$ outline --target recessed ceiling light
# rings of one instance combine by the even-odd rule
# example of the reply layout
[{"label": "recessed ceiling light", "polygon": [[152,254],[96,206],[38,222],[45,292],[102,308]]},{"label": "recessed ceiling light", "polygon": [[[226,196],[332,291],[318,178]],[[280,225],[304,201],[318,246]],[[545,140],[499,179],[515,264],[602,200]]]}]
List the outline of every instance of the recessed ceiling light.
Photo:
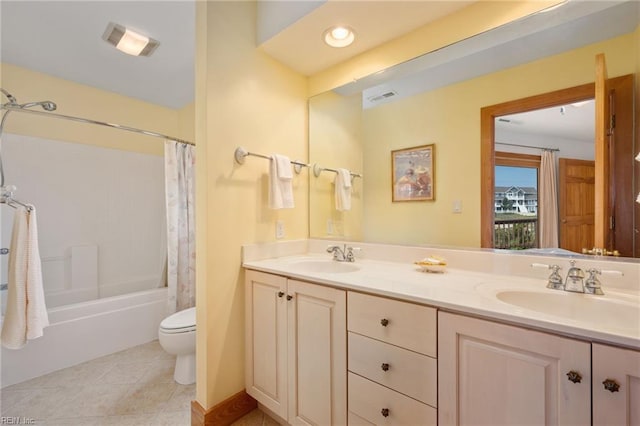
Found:
[{"label": "recessed ceiling light", "polygon": [[102,37],[106,41],[125,53],[135,56],[149,56],[153,53],[160,43],[156,40],[114,23],[109,23]]},{"label": "recessed ceiling light", "polygon": [[354,42],[355,36],[353,30],[348,27],[342,26],[336,26],[328,29],[324,32],[323,37],[325,42],[330,46],[339,48],[348,46]]}]

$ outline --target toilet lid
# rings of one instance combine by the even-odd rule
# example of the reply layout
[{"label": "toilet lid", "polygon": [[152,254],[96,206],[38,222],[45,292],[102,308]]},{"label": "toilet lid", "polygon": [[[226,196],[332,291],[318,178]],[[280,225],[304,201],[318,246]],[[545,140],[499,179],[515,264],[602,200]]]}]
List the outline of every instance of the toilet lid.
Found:
[{"label": "toilet lid", "polygon": [[160,328],[170,330],[177,329],[181,329],[190,327],[195,328],[196,321],[196,317],[195,306],[175,313],[164,319],[160,324]]}]

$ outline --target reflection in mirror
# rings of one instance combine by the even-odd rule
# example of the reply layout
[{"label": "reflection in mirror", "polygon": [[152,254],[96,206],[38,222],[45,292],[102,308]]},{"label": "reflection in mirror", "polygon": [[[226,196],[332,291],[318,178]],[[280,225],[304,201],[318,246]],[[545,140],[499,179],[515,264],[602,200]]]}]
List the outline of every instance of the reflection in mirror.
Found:
[{"label": "reflection in mirror", "polygon": [[[599,178],[595,158],[595,113],[579,111],[584,107],[589,107],[594,91],[594,84],[587,84],[481,108],[481,120],[483,177],[482,222],[482,247],[499,247],[523,249],[532,244],[541,249],[553,249],[560,248],[577,253],[592,249],[596,244],[595,222],[596,201],[599,197],[596,186]],[[633,257],[633,207],[632,162],[628,159],[633,157],[633,74],[608,79],[611,111],[615,111],[615,119],[607,119],[616,125],[609,137],[608,179],[610,183],[609,202],[612,228],[607,230],[607,251],[617,250],[622,256]],[[533,202],[530,190],[526,196],[513,189],[510,195],[500,193],[506,202],[500,203],[489,181],[494,179],[494,165],[506,164],[516,166],[525,161],[540,169],[540,186],[535,204],[539,221],[534,220],[525,206],[516,215],[511,207],[507,216],[499,218],[503,213],[496,214],[499,204],[509,204],[510,198],[514,198],[514,204]],[[544,119],[535,126],[547,129],[542,133],[525,136],[519,133],[530,133],[525,122],[532,112],[518,113],[549,105]],[[548,150],[542,150],[541,157],[514,153],[504,153],[496,150],[506,148],[549,148],[556,143],[559,160]],[[571,130],[570,116],[584,123],[583,129]],[[562,139],[571,136],[568,142]],[[545,158],[549,167],[545,167]]]},{"label": "reflection in mirror", "polygon": [[[318,201],[323,192],[317,191],[312,180],[310,190],[310,237],[315,238],[344,238],[398,244],[422,244],[465,247],[481,247],[481,152],[480,111],[483,107],[594,81],[594,56],[599,53],[606,53],[610,77],[638,73],[640,59],[636,56],[639,31],[637,23],[637,3],[630,2],[604,10],[608,12],[617,7],[633,7],[632,11],[616,12],[634,17],[631,25],[625,19],[625,25],[608,23],[604,34],[598,34],[590,24],[590,37],[572,44],[566,40],[570,34],[576,33],[577,21],[567,23],[573,30],[560,31],[561,26],[539,33],[546,45],[554,44],[558,33],[564,34],[561,51],[535,58],[520,58],[520,62],[499,70],[444,84],[437,84],[438,72],[421,78],[429,87],[415,94],[395,82],[384,83],[362,93],[355,93],[343,87],[310,99],[310,162],[316,162],[316,156],[322,150],[336,162],[344,157],[354,162],[354,150],[344,153],[340,142],[335,140],[326,147],[317,146],[321,140],[315,133],[319,127],[339,128],[341,113],[324,111],[322,117],[337,121],[320,124],[316,115],[318,103],[328,107],[327,98],[341,105],[350,104],[349,117],[360,117],[360,129],[350,129],[352,135],[360,135],[361,141],[345,144],[351,149],[360,145],[363,177],[356,204],[361,203],[361,209],[343,213],[339,220],[359,225],[331,234],[326,223],[336,215],[330,203]],[[434,144],[436,148],[436,200],[406,203],[392,202],[391,163],[391,150]],[[540,51],[530,38],[512,39],[500,49],[477,49],[471,56],[485,64],[503,62],[502,56],[512,54],[506,45],[527,43],[527,50]],[[465,68],[465,58],[459,56],[445,64],[448,70],[457,69],[452,64]],[[360,108],[350,95],[358,96],[364,106]],[[599,22],[606,22],[597,13],[590,17]],[[532,27],[525,22],[516,22],[508,25]],[[494,199],[494,189],[490,188],[490,198]],[[444,48],[437,52],[441,55],[449,48]],[[623,231],[632,234],[633,228]]]},{"label": "reflection in mirror", "polygon": [[[309,113],[311,118],[309,124],[309,157],[314,164],[333,169],[344,168],[360,174],[363,167],[362,160],[362,101],[360,95],[344,96],[329,92],[312,98],[309,102]],[[353,179],[351,190],[351,209],[344,211],[338,210],[335,199],[335,185],[336,173],[326,171],[316,176],[310,172],[310,198],[309,211],[310,235],[317,237],[342,238],[353,240],[362,240],[362,179]]]},{"label": "reflection in mirror", "polygon": [[[588,211],[581,211],[579,217],[572,211],[570,220],[565,213],[570,209],[585,205],[574,201],[593,199],[594,123],[595,112],[593,99],[497,117],[494,121],[495,135],[495,170],[494,247],[504,249],[560,248],[579,253],[583,247],[593,247],[593,202]],[[570,206],[566,203],[566,190],[562,193],[565,197],[557,200],[558,188],[557,182],[564,179],[558,176],[557,170],[562,174],[576,169],[578,163],[591,170],[591,179],[572,179],[580,183],[570,186],[577,191]],[[559,228],[569,225],[567,220],[591,226],[591,231],[578,235],[576,242],[567,238],[563,241],[558,242]],[[549,212],[552,216],[546,222],[541,219],[544,204],[550,206]],[[553,167],[542,167],[542,155],[549,157]],[[557,210],[564,212],[562,221],[557,218]],[[568,232],[561,232],[564,238]]]}]

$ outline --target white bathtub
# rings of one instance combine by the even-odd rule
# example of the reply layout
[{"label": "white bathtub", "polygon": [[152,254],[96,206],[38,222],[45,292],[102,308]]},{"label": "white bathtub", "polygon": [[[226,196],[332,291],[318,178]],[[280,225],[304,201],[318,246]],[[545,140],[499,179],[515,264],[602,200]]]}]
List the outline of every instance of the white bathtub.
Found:
[{"label": "white bathtub", "polygon": [[43,337],[28,342],[24,348],[17,350],[1,349],[0,362],[0,387],[4,387],[109,354],[152,341],[157,338],[158,326],[167,313],[167,288],[160,288],[85,302],[49,309],[50,326],[45,328]]}]

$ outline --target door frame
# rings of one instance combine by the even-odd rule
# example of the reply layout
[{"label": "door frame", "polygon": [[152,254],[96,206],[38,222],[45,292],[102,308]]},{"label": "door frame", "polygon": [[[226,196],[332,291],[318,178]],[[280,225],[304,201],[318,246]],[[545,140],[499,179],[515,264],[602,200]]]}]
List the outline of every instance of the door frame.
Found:
[{"label": "door frame", "polygon": [[551,107],[592,99],[595,94],[595,82],[582,85],[506,102],[481,108],[481,248],[493,248],[494,238],[494,195],[495,179],[494,175],[495,163],[495,119],[500,116],[531,111]]},{"label": "door frame", "polygon": [[[595,82],[498,104],[481,108],[481,247],[493,248],[493,221],[495,149],[495,117],[567,104],[595,98]],[[608,213],[614,217],[615,229],[612,233],[616,245],[608,249],[617,249],[622,257],[640,256],[640,238],[632,232],[618,231],[620,230],[634,230],[634,221],[635,195],[633,191],[633,179],[634,167],[632,159],[635,154],[633,149],[634,137],[633,108],[621,108],[615,107],[616,116],[614,152],[614,158],[627,158],[631,161],[620,162],[613,167],[610,178],[613,184],[612,194],[615,198],[615,211]],[[616,91],[616,104],[625,105],[633,105],[634,89],[634,74],[629,74],[611,78],[606,81],[610,88]]]}]

